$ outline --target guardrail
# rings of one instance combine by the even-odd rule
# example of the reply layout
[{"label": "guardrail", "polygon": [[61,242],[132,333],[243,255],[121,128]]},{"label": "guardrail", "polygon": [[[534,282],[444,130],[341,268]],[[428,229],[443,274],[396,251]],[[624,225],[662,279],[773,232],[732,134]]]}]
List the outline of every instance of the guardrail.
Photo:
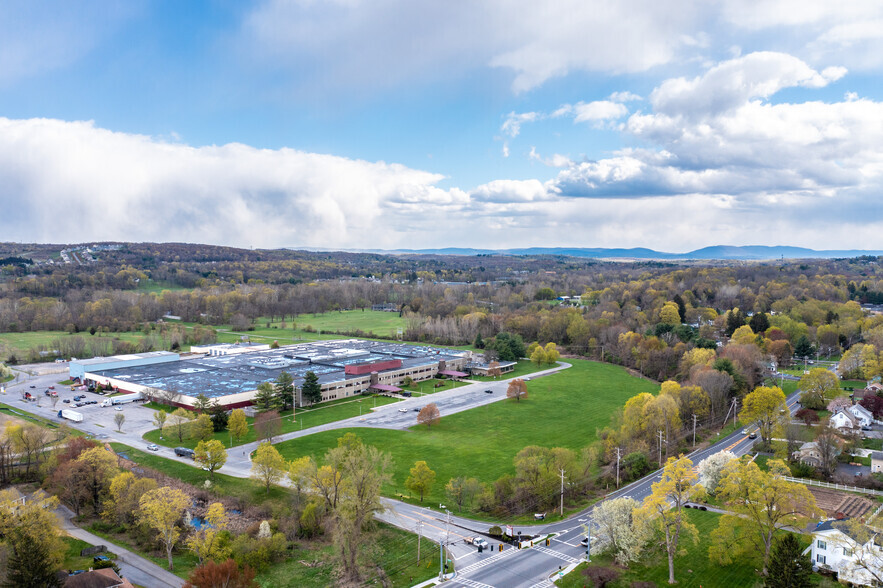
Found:
[{"label": "guardrail", "polygon": [[783,476],[782,479],[790,482],[794,482],[821,487],[847,491],[874,495],[877,496],[883,496],[883,491],[876,490],[827,482],[804,478],[796,478],[787,476]]}]

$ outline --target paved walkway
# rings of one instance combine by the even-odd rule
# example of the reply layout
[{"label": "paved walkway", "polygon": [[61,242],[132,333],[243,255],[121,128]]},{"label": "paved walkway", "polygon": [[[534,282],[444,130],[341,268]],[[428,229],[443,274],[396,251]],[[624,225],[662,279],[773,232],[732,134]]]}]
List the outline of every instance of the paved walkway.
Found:
[{"label": "paved walkway", "polygon": [[121,570],[121,574],[134,584],[151,588],[179,588],[185,584],[183,580],[167,570],[134,553],[127,549],[114,544],[75,525],[72,521],[74,513],[64,506],[60,506],[55,512],[61,522],[61,526],[68,535],[86,542],[92,545],[104,545],[109,552],[113,553],[117,556],[116,561]]}]

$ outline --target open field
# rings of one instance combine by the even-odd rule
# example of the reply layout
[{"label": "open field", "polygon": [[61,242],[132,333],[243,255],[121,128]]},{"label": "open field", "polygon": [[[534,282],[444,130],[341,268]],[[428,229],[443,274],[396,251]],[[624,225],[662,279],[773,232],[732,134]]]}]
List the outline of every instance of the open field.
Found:
[{"label": "open field", "polygon": [[[70,571],[77,570],[89,570],[93,565],[93,556],[80,556],[81,550],[92,546],[89,543],[69,536],[62,536],[62,540],[67,547],[63,564],[63,568]],[[113,559],[116,557],[112,554],[104,553]]]},{"label": "open field", "polygon": [[425,426],[416,426],[406,431],[357,428],[329,431],[281,443],[276,446],[288,460],[308,454],[321,459],[327,449],[336,445],[336,440],[347,432],[354,432],[367,444],[374,445],[391,453],[394,461],[393,484],[383,490],[389,496],[404,492],[404,482],[416,460],[425,460],[437,473],[436,482],[424,499],[427,504],[443,502],[445,485],[450,478],[462,475],[474,476],[485,482],[491,482],[505,474],[514,472],[513,459],[519,450],[528,445],[559,446],[578,450],[596,440],[596,430],[609,424],[611,415],[623,406],[628,398],[641,392],[656,392],[658,388],[654,383],[631,376],[621,367],[582,360],[572,360],[573,368],[528,383],[529,398],[518,402],[507,400],[448,416],[443,415],[440,424],[427,430]]},{"label": "open field", "polygon": [[[401,398],[376,395],[372,396],[360,396],[332,401],[308,408],[298,408],[295,415],[296,420],[292,420],[292,410],[283,411],[280,415],[281,423],[281,433],[285,433],[317,426],[369,413],[373,407],[379,407],[401,401]],[[160,430],[156,429],[145,434],[144,439],[156,444],[168,447],[184,447],[195,448],[198,441],[191,439],[186,439],[182,442],[168,437],[161,439],[162,434]],[[249,433],[239,441],[234,440],[228,431],[214,432],[214,438],[220,441],[227,447],[248,443],[258,440],[253,427],[254,419],[249,417],[247,421],[249,426]],[[148,404],[151,408],[169,411],[169,407],[152,403]]]},{"label": "open field", "polygon": [[[711,532],[717,527],[720,515],[714,513],[695,510],[686,510],[688,517],[698,528],[699,541],[695,545],[682,535],[681,545],[687,552],[675,558],[675,576],[679,586],[683,587],[724,588],[762,586],[762,578],[754,571],[763,563],[760,558],[739,559],[727,567],[710,561],[708,556],[709,538]],[[653,548],[645,560],[631,564],[628,569],[619,568],[622,574],[618,580],[606,585],[611,588],[627,588],[635,581],[650,581],[659,586],[668,586],[668,564],[662,548]],[[555,584],[562,588],[582,588],[590,583],[581,572],[587,565],[582,564],[573,571]],[[598,556],[592,555],[592,566],[612,566],[610,556]],[[808,539],[799,535],[804,545],[808,544]]]},{"label": "open field", "polygon": [[99,337],[112,339],[117,338],[130,343],[138,343],[144,335],[139,331],[135,332],[107,333],[92,335],[88,332],[70,333],[63,331],[33,331],[35,332],[11,333],[0,333],[0,348],[5,346],[19,352],[25,352],[35,347],[43,346],[50,350],[55,340],[80,336],[88,343],[90,339]]}]

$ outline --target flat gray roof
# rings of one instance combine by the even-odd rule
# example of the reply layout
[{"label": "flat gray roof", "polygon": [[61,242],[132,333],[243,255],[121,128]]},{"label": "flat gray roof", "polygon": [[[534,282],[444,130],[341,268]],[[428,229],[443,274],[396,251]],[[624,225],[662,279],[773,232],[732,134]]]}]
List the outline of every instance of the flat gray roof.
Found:
[{"label": "flat gray roof", "polygon": [[165,390],[174,390],[184,395],[194,397],[201,393],[212,399],[253,390],[261,383],[273,381],[284,371],[292,374],[295,385],[300,386],[307,371],[312,371],[318,376],[321,384],[364,378],[369,374],[350,376],[343,372],[346,366],[398,359],[402,360],[402,368],[436,365],[439,361],[459,359],[465,352],[430,346],[354,339],[321,341],[284,346],[277,349],[233,355],[209,356],[164,363],[90,372],[100,376]]}]

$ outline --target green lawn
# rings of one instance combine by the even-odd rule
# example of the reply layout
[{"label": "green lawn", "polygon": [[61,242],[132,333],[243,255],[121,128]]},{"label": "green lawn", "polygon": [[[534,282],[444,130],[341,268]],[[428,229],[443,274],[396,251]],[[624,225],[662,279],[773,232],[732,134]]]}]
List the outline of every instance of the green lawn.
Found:
[{"label": "green lawn", "polygon": [[83,332],[71,334],[65,331],[35,331],[20,333],[0,333],[0,347],[7,346],[15,351],[26,352],[31,349],[41,345],[51,350],[53,342],[58,339],[63,339],[80,336],[88,343],[90,339],[99,337],[112,339],[117,338],[132,343],[138,343],[144,335],[140,331],[115,333],[106,333],[91,335],[87,332]]},{"label": "green lawn", "polygon": [[[146,552],[131,541],[128,535],[123,533],[113,533],[105,531],[103,526],[94,524],[87,527],[88,531],[113,543],[120,545],[166,570],[168,566],[168,561],[164,551],[158,548],[152,551]],[[170,572],[185,580],[191,572],[198,566],[198,557],[180,542],[173,553],[173,568]]]},{"label": "green lawn", "polygon": [[[742,558],[727,566],[723,566],[708,559],[709,534],[717,527],[720,514],[695,510],[687,510],[688,517],[699,529],[699,541],[696,545],[682,537],[681,545],[687,552],[675,558],[675,575],[678,586],[685,587],[722,588],[761,586],[762,579],[755,571],[762,563],[760,558]],[[622,569],[622,574],[617,581],[606,585],[611,588],[626,588],[636,581],[652,581],[658,586],[668,586],[668,564],[663,549],[657,545],[649,549],[645,560],[631,564],[628,569]],[[574,571],[555,583],[560,588],[581,588],[589,582],[582,573],[587,564],[581,564]],[[592,566],[611,566],[611,560],[608,555],[592,556]]]},{"label": "green lawn", "polygon": [[492,482],[504,474],[514,473],[513,459],[519,450],[528,445],[558,446],[579,449],[596,440],[596,430],[609,424],[611,415],[623,406],[628,398],[641,392],[657,392],[658,386],[649,381],[631,376],[621,367],[582,360],[571,360],[573,368],[528,383],[529,398],[518,402],[507,400],[448,416],[443,415],[440,424],[427,431],[426,426],[416,426],[406,431],[359,428],[323,432],[278,444],[279,449],[288,460],[306,454],[321,458],[329,447],[335,446],[337,438],[352,430],[365,442],[390,452],[394,460],[394,483],[383,490],[389,496],[404,492],[404,482],[416,460],[425,460],[437,474],[436,482],[425,498],[424,504],[431,505],[444,501],[444,486],[450,478],[465,475],[474,476],[485,482]]},{"label": "green lawn", "polygon": [[[367,416],[373,408],[401,401],[401,398],[382,396],[357,396],[349,398],[331,401],[309,408],[298,408],[295,415],[296,420],[292,420],[292,411],[288,410],[281,413],[281,432],[285,433],[317,426],[361,415]],[[185,439],[181,442],[176,438],[166,436],[161,440],[161,430],[155,429],[145,434],[144,439],[151,442],[168,447],[184,447],[195,448],[198,441],[191,439]],[[254,418],[247,418],[250,433],[238,441],[233,440],[228,431],[214,433],[214,438],[222,442],[225,446],[230,447],[231,441],[234,446],[256,441],[257,437],[252,426]],[[147,403],[152,408],[162,410],[168,410],[167,406],[151,403]]]},{"label": "green lawn", "polygon": [[[135,449],[121,443],[110,443],[114,450],[119,453],[125,454],[128,458],[136,463],[156,470],[195,486],[201,487],[209,477],[208,473],[194,466]],[[290,495],[286,488],[275,486],[271,487],[269,494],[266,493],[264,487],[254,480],[247,478],[239,478],[222,474],[215,472],[212,491],[228,496],[239,498],[251,504],[255,504],[269,500],[285,499]]]},{"label": "green lawn", "polygon": [[478,376],[470,377],[470,379],[477,381],[496,381],[496,380],[527,376],[538,371],[549,369],[554,366],[547,364],[545,364],[538,366],[529,360],[524,359],[519,360],[513,371],[502,375],[501,377],[497,378],[486,376]]},{"label": "green lawn", "polygon": [[[456,381],[448,379],[432,379],[419,382],[415,382],[409,386],[400,386],[403,390],[410,391],[415,396],[427,395],[469,385],[469,382]],[[441,386],[436,387],[440,382]]]},{"label": "green lawn", "polygon": [[[67,536],[63,536],[62,539],[67,548],[64,561],[62,565],[65,570],[73,571],[74,570],[87,570],[94,564],[93,555],[85,556],[80,556],[81,550],[93,546],[82,540]],[[113,554],[107,553],[102,553],[102,555],[106,555],[112,559],[116,558]]]},{"label": "green lawn", "polygon": [[[377,533],[376,538],[379,555],[377,563],[382,569],[391,588],[406,588],[438,575],[439,558],[438,545],[426,539],[422,539],[420,565],[417,565],[417,536],[413,534],[382,523],[377,523]],[[273,566],[255,578],[262,588],[276,588],[282,586],[297,586],[301,588],[321,588],[334,585],[333,546],[316,541],[299,544],[292,555],[288,559]],[[378,576],[369,572],[362,585],[381,585]],[[314,567],[305,566],[301,561],[322,562]]]}]

